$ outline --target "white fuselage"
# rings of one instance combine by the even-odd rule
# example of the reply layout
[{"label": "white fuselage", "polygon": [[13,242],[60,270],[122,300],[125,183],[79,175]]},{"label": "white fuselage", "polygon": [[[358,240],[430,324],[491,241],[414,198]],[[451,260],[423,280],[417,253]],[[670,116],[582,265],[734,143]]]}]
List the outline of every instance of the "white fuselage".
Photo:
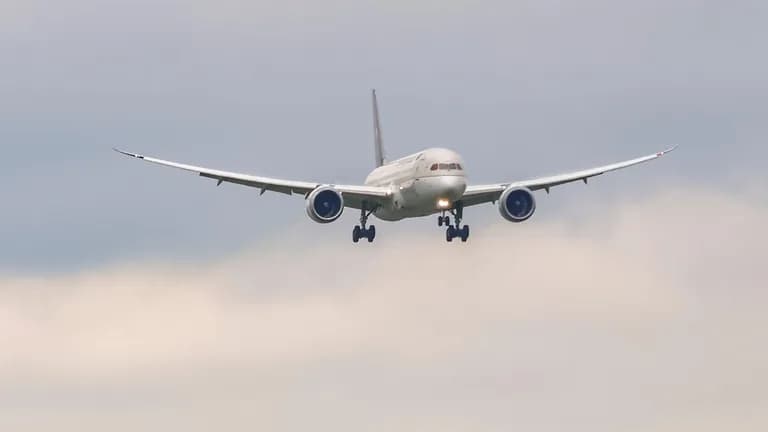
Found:
[{"label": "white fuselage", "polygon": [[377,208],[373,213],[381,220],[394,221],[410,217],[421,217],[451,209],[456,201],[462,197],[466,188],[466,180],[463,161],[459,154],[451,150],[439,148],[431,148],[409,156],[404,157],[381,166],[372,171],[365,181],[365,185],[390,187],[392,194],[391,198],[386,205]]}]

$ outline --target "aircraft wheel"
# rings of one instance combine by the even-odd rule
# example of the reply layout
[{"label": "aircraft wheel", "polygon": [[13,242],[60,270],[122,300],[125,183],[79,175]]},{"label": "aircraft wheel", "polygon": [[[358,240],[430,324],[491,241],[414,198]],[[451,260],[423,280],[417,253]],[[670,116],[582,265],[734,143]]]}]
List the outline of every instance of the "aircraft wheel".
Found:
[{"label": "aircraft wheel", "polygon": [[361,237],[361,229],[359,225],[358,225],[354,227],[352,235],[352,239],[354,243],[357,243]]},{"label": "aircraft wheel", "polygon": [[454,227],[449,225],[446,231],[446,238],[447,242],[452,242],[452,241],[455,236],[455,231]]},{"label": "aircraft wheel", "polygon": [[438,225],[439,227],[443,226],[443,224],[444,218],[442,216],[438,216]]},{"label": "aircraft wheel", "polygon": [[461,238],[462,242],[466,242],[468,240],[470,232],[470,229],[468,225],[465,225],[461,230]]},{"label": "aircraft wheel", "polygon": [[376,230],[374,225],[371,225],[368,229],[366,235],[367,233],[367,238],[369,243],[374,241],[376,234]]}]

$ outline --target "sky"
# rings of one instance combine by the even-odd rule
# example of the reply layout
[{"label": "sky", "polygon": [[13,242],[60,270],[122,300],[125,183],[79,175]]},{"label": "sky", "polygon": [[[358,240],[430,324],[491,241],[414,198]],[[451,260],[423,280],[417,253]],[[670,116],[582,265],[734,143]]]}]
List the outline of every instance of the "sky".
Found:
[{"label": "sky", "polygon": [[[0,429],[29,431],[210,429],[468,431],[526,430],[763,431],[768,427],[768,352],[764,342],[768,198],[768,111],[767,4],[759,1],[480,1],[160,1],[5,1],[0,6],[0,302]],[[472,183],[507,181],[589,167],[681,146],[662,160],[538,195],[537,215],[524,224],[507,224],[492,205],[469,208],[464,218],[474,232],[469,243],[448,245],[432,218],[377,225],[376,243],[353,245],[349,240],[358,215],[349,210],[333,225],[310,222],[299,199],[206,180],[121,157],[111,147],[222,169],[317,182],[360,183],[374,165],[369,89],[378,89],[385,146],[393,158],[436,145],[461,152]]]}]

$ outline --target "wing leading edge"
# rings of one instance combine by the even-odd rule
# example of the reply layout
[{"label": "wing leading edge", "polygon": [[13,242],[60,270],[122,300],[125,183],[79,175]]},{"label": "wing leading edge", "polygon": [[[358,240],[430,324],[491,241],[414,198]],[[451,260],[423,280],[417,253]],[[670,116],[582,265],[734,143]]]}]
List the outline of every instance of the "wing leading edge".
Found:
[{"label": "wing leading edge", "polygon": [[305,195],[318,187],[325,185],[332,186],[344,196],[346,206],[359,209],[363,201],[378,203],[390,196],[389,188],[357,185],[335,185],[311,182],[288,180],[257,176],[246,174],[212,169],[154,158],[117,149],[112,149],[117,152],[130,157],[156,164],[175,168],[196,173],[200,176],[217,180],[219,185],[223,182],[232,183],[260,189],[262,195],[266,190],[290,195],[297,194]]},{"label": "wing leading edge", "polygon": [[653,160],[661,157],[677,148],[676,146],[650,155],[598,167],[562,174],[514,182],[472,186],[468,186],[462,198],[463,205],[468,206],[496,201],[504,190],[511,186],[523,188],[527,188],[534,191],[544,189],[548,192],[550,188],[575,181],[583,181],[586,183],[588,179],[609,172],[625,168]]}]

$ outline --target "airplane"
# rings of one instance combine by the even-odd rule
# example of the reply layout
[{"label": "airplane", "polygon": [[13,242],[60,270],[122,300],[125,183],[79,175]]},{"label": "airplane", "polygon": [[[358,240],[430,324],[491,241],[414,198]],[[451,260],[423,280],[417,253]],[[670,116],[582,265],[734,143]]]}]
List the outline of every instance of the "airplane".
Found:
[{"label": "airplane", "polygon": [[649,155],[607,165],[556,175],[524,180],[478,185],[468,185],[464,160],[456,151],[443,148],[430,148],[389,162],[385,157],[376,91],[372,90],[372,98],[375,162],[375,168],[367,177],[363,185],[348,185],[279,179],[213,169],[159,159],[116,149],[119,153],[148,162],[193,172],[200,176],[216,180],[217,186],[225,182],[258,188],[261,196],[267,191],[304,196],[308,218],[318,223],[324,224],[336,221],[347,207],[360,211],[360,223],[353,228],[352,237],[354,244],[363,238],[372,243],[377,235],[375,225],[367,225],[371,214],[384,221],[398,221],[403,219],[437,215],[437,226],[445,226],[446,241],[451,242],[458,237],[464,243],[470,236],[469,225],[462,225],[463,211],[466,207],[487,203],[497,203],[501,216],[508,221],[518,223],[528,220],[536,211],[536,202],[533,192],[543,190],[549,193],[552,187],[576,181],[587,183],[590,178],[659,158],[672,151],[675,147]]}]

